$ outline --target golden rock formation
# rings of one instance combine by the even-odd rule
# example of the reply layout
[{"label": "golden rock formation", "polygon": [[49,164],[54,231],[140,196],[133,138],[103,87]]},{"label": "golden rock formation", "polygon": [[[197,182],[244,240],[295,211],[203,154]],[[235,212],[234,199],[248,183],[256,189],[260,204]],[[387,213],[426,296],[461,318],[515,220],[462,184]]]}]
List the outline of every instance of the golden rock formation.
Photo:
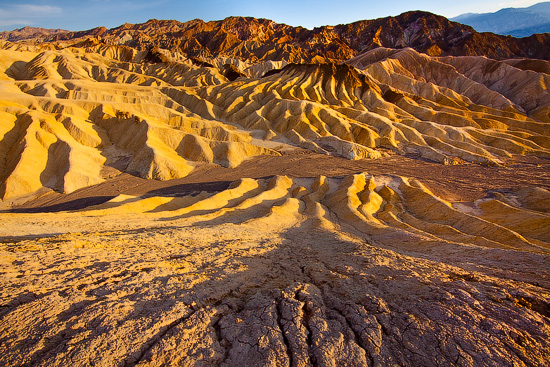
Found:
[{"label": "golden rock formation", "polygon": [[[548,75],[480,57],[433,58],[410,49],[394,50],[379,48],[349,60],[347,64],[290,64],[275,70],[273,64],[252,64],[225,59],[211,59],[212,66],[201,66],[179,54],[156,49],[158,62],[149,63],[151,51],[136,51],[127,46],[95,46],[50,50],[2,50],[2,90],[0,156],[2,160],[0,195],[4,201],[33,193],[44,187],[63,192],[70,192],[102,181],[104,168],[114,164],[143,177],[163,180],[184,177],[198,164],[208,163],[234,167],[253,155],[280,154],[276,149],[291,145],[322,153],[354,159],[377,158],[390,154],[415,154],[423,158],[447,164],[466,162],[500,164],[513,154],[549,156],[550,141],[547,125],[549,121]],[[222,75],[232,70],[234,82]]]}]

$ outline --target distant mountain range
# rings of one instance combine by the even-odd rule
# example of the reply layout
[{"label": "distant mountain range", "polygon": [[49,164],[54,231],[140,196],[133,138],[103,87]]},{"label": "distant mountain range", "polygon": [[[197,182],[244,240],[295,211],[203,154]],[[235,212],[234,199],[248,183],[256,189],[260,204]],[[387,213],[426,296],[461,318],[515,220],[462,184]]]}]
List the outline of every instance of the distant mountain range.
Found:
[{"label": "distant mountain range", "polygon": [[427,12],[413,11],[393,17],[359,21],[349,24],[319,27],[312,30],[277,23],[264,19],[232,17],[219,21],[205,22],[199,19],[183,23],[173,20],[153,20],[140,24],[125,24],[112,29],[100,27],[85,31],[73,32],[27,28],[13,32],[0,32],[0,40],[15,42],[40,43],[44,42],[95,45],[122,45],[141,50],[147,50],[157,47],[175,52],[182,52],[190,57],[207,58],[221,55],[255,62],[259,61],[316,62],[339,62],[347,60],[369,50],[381,47],[399,49],[409,47],[432,56],[484,56],[494,59],[527,58],[550,59],[550,34],[537,35],[520,39],[488,33],[478,33],[473,28]]},{"label": "distant mountain range", "polygon": [[479,32],[491,32],[503,35],[510,35],[516,37],[527,37],[539,33],[550,33],[550,2],[542,2],[526,8],[508,8],[502,9],[494,13],[466,13],[450,19],[471,26]]},{"label": "distant mountain range", "polygon": [[27,26],[22,28],[9,31],[0,32],[0,38],[8,41],[13,42],[21,41],[31,39],[39,39],[39,38],[61,33],[66,33],[70,31],[59,29],[48,29],[37,27],[31,27]]}]

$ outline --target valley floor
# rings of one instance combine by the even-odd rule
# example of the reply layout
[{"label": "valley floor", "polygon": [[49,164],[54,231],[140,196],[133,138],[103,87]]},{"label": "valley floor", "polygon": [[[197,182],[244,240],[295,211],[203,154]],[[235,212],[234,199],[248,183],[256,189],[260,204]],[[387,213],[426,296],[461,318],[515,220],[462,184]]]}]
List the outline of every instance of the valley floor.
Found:
[{"label": "valley floor", "polygon": [[[103,184],[66,195],[50,194],[0,214],[0,364],[14,366],[91,366],[241,365],[474,366],[545,366],[550,359],[550,204],[548,160],[520,158],[504,167],[444,166],[402,157],[390,157],[374,161],[350,161],[294,152],[280,158],[260,157],[266,164],[244,163],[235,171],[211,167],[174,182],[145,181],[129,175],[114,176]],[[236,179],[246,173],[255,179]]]}]

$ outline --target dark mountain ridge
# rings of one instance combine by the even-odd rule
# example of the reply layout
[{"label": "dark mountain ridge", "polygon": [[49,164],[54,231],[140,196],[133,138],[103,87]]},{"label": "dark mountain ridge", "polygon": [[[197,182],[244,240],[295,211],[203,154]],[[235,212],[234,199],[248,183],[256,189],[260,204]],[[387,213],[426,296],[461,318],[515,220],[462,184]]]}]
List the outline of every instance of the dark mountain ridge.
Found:
[{"label": "dark mountain ridge", "polygon": [[312,30],[276,23],[270,20],[247,17],[230,17],[220,21],[205,22],[199,19],[186,22],[153,19],[141,24],[125,24],[112,29],[101,27],[79,32],[59,32],[47,35],[27,37],[26,42],[73,42],[91,39],[105,44],[124,45],[142,50],[155,47],[182,52],[192,57],[209,57],[222,55],[251,61],[272,60],[285,60],[291,62],[310,62],[343,61],[369,50],[380,47],[399,48],[409,47],[432,56],[486,56],[494,59],[527,58],[550,59],[550,34],[542,34],[520,39],[488,33],[478,33],[472,27],[451,21],[444,17],[422,11],[412,11],[393,17],[359,21],[349,24],[319,27]]}]

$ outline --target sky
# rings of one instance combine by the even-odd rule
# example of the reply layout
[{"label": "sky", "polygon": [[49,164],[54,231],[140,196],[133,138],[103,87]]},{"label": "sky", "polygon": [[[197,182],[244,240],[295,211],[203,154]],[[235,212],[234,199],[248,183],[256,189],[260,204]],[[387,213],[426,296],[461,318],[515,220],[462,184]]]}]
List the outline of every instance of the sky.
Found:
[{"label": "sky", "polygon": [[452,1],[430,0],[419,1],[403,0],[338,0],[334,1],[324,0],[276,0],[199,0],[195,1],[185,0],[55,0],[51,1],[41,0],[0,0],[0,31],[12,30],[26,26],[65,29],[73,31],[86,30],[100,26],[111,28],[127,23],[142,23],[150,19],[174,19],[182,22],[198,18],[206,21],[223,19],[229,16],[250,16],[269,19],[294,26],[303,26],[310,29],[317,26],[342,24],[365,19],[372,19],[389,16],[394,16],[410,10],[424,10],[451,18],[464,13],[479,13],[492,12],[509,7],[526,7],[542,1],[518,0],[507,1],[501,0],[490,1],[468,0]]}]

